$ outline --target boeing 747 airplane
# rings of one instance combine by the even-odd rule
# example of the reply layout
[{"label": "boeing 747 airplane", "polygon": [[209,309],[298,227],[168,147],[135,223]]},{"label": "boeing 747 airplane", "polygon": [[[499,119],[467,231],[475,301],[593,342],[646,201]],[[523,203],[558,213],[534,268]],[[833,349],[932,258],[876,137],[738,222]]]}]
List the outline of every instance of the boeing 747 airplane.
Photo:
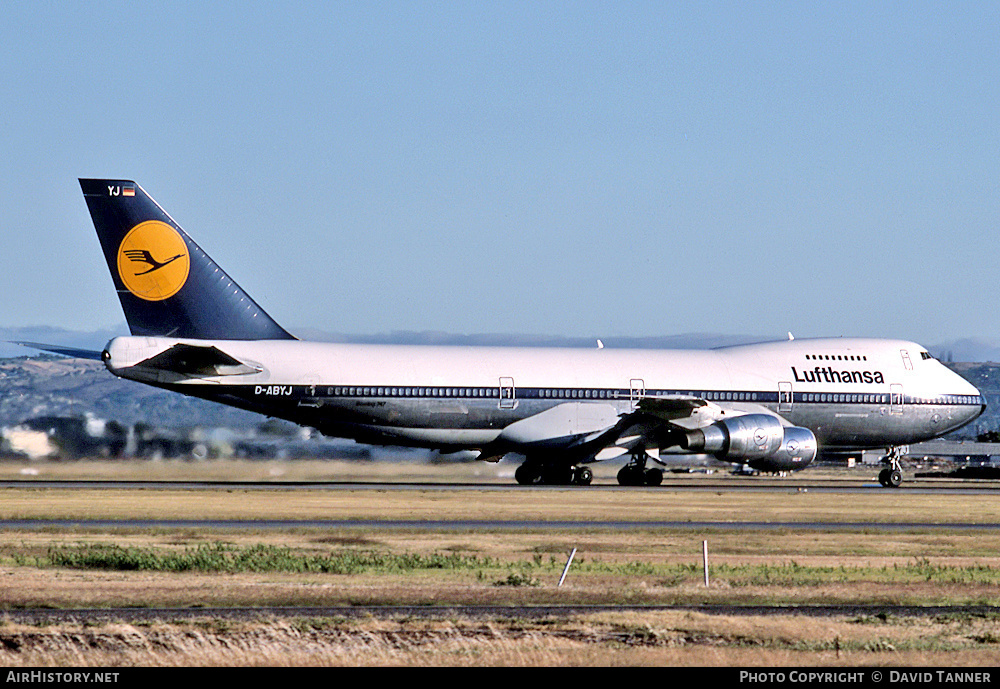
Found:
[{"label": "boeing 747 airplane", "polygon": [[899,487],[902,447],[940,436],[980,416],[986,403],[977,389],[912,342],[880,339],[800,339],[700,351],[362,345],[303,342],[286,332],[225,273],[137,183],[123,180],[81,179],[81,185],[132,335],[113,339],[99,356],[116,376],[311,426],[328,435],[369,443],[473,451],[484,461],[497,461],[510,452],[526,457],[514,475],[520,484],[590,484],[591,462],[628,457],[617,478],[622,485],[656,485],[662,481],[661,454],[697,453],[771,472],[803,469],[822,452],[839,453],[882,447],[886,452],[880,483]]}]

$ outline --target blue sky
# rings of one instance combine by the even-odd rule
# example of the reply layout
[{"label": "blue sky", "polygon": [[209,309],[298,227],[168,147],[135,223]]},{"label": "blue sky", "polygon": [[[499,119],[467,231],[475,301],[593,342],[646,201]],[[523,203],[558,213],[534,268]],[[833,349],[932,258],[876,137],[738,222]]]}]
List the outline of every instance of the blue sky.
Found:
[{"label": "blue sky", "polygon": [[9,3],[0,30],[0,233],[1,326],[52,325],[89,330],[123,321],[76,178],[109,176],[136,179],[273,317],[288,328],[363,334],[401,330],[609,337],[708,332],[760,335],[905,337],[930,345],[962,336],[1000,337],[997,224],[1000,217],[1000,6],[996,3],[640,3],[536,2]]}]

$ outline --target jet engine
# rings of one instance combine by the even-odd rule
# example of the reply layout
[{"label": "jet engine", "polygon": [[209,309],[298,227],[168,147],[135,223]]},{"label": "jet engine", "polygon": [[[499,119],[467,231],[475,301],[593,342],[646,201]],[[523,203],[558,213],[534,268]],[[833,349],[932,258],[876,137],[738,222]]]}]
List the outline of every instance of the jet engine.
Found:
[{"label": "jet engine", "polygon": [[687,432],[681,443],[682,448],[693,452],[713,454],[720,460],[743,463],[762,471],[778,471],[799,470],[811,463],[817,454],[817,439],[808,428],[783,426],[777,417],[766,414],[749,414],[719,421],[708,426]]}]

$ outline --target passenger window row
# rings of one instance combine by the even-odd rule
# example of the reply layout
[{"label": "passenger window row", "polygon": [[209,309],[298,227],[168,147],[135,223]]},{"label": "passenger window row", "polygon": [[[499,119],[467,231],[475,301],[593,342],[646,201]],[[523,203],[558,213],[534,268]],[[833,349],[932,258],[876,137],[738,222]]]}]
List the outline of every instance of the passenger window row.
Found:
[{"label": "passenger window row", "polygon": [[[338,397],[416,397],[490,399],[498,399],[501,395],[501,388],[409,387],[380,387],[343,386],[328,388],[328,394]],[[535,388],[531,389],[517,389],[516,396],[523,399],[603,399],[612,400],[629,399],[633,391],[622,389],[617,390],[599,389],[570,389]],[[669,395],[678,395],[695,397],[710,401],[775,401],[776,393],[736,391],[683,391],[647,390],[642,392],[642,396],[652,398]],[[825,393],[795,393],[795,401],[810,403],[836,403],[889,404],[889,394]],[[982,397],[963,395],[947,395],[931,398],[907,398],[907,404],[923,404],[976,405],[985,403]]]},{"label": "passenger window row", "polygon": [[867,361],[867,355],[826,355],[806,354],[806,360],[823,361]]}]

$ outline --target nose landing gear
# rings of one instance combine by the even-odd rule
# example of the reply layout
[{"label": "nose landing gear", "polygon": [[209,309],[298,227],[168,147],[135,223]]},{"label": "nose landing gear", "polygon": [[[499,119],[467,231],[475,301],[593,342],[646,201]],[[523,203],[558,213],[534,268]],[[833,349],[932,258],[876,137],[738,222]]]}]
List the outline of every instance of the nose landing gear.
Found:
[{"label": "nose landing gear", "polygon": [[887,466],[880,471],[878,477],[879,482],[883,487],[892,488],[897,488],[902,484],[901,459],[906,453],[905,448],[897,447],[889,447],[887,455],[880,461]]}]

